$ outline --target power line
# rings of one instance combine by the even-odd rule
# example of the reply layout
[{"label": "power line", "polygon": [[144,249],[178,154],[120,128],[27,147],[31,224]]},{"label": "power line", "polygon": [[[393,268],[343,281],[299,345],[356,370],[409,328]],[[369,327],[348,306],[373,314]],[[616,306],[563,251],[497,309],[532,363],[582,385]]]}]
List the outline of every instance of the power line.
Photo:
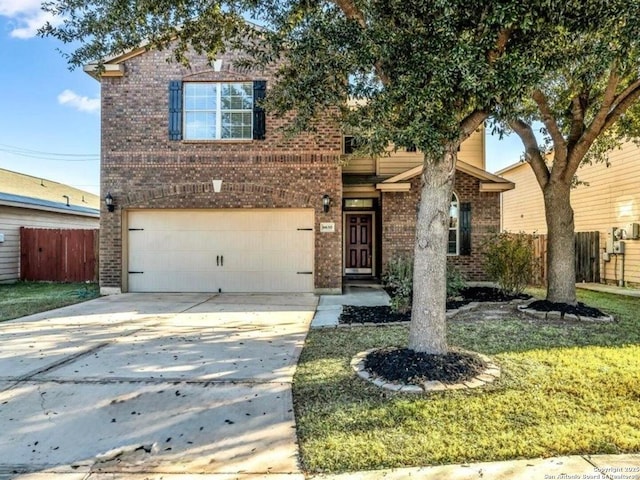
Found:
[{"label": "power line", "polygon": [[67,153],[47,152],[29,149],[0,143],[0,152],[30,158],[34,158],[42,160],[70,162],[88,162],[99,161],[101,155],[97,154],[87,154]]}]

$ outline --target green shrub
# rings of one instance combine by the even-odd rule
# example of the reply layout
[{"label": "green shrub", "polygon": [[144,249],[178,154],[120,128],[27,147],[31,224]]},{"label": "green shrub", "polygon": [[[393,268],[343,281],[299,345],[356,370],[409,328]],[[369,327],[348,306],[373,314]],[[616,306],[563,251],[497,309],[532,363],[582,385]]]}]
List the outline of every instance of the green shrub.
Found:
[{"label": "green shrub", "polygon": [[457,267],[451,265],[447,265],[446,291],[448,299],[453,298],[459,296],[460,292],[466,287],[466,281],[464,277],[460,271]]},{"label": "green shrub", "polygon": [[390,305],[392,311],[397,312],[404,313],[410,310],[411,306],[413,289],[412,290],[413,272],[413,258],[408,256],[402,256],[390,260],[382,277],[383,284],[391,296]]},{"label": "green shrub", "polygon": [[523,233],[517,234],[504,232],[494,236],[484,245],[485,269],[489,278],[497,283],[500,289],[505,293],[515,295],[520,294],[532,279],[534,267],[534,254],[532,237]]},{"label": "green shrub", "polygon": [[[413,276],[413,258],[408,256],[403,256],[392,259],[388,264],[385,271],[382,276],[383,285],[389,293],[391,298],[390,305],[393,312],[404,313],[411,310],[413,290],[412,286]],[[455,267],[447,265],[447,298],[457,297],[466,286],[466,282],[460,271]]]}]

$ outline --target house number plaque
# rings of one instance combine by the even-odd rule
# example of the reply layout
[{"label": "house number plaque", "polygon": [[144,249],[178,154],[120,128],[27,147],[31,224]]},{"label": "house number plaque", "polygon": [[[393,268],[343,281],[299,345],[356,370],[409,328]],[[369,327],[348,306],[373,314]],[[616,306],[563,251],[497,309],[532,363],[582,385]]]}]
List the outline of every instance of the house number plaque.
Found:
[{"label": "house number plaque", "polygon": [[320,232],[323,233],[334,233],[335,231],[335,223],[331,222],[329,223],[320,223]]}]

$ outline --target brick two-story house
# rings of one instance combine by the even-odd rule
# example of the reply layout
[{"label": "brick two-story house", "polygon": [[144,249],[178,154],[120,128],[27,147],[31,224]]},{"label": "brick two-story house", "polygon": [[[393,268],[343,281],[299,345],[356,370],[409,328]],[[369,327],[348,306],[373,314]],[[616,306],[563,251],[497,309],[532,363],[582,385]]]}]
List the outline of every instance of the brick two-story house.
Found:
[{"label": "brick two-story house", "polygon": [[[268,115],[258,106],[273,79],[273,71],[238,71],[233,66],[234,53],[225,53],[211,65],[202,57],[193,56],[189,68],[165,61],[168,53],[141,49],[108,60],[99,74],[92,65],[85,69],[100,80],[102,93],[102,137],[101,184],[103,198],[109,193],[115,203],[111,212],[104,205],[101,217],[100,280],[103,293],[128,292],[293,292],[340,293],[344,276],[379,277],[390,257],[412,252],[421,165],[420,153],[400,152],[376,159],[349,156],[349,142],[332,122],[322,122],[315,132],[288,138],[283,131],[289,119]],[[452,212],[449,252],[451,263],[458,265],[470,280],[484,280],[479,249],[484,235],[499,228],[500,192],[514,187],[512,183],[484,171],[484,132],[477,132],[461,147]]]}]

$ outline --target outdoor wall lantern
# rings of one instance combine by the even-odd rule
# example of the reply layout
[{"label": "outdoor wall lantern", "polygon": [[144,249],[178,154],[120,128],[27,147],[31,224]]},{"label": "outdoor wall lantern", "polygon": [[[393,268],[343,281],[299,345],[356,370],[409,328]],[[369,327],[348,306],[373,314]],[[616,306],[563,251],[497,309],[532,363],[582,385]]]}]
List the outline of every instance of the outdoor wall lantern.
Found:
[{"label": "outdoor wall lantern", "polygon": [[114,199],[110,192],[108,192],[104,200],[108,211],[110,212],[114,212],[115,207],[114,203]]},{"label": "outdoor wall lantern", "polygon": [[324,213],[328,213],[330,208],[331,200],[328,194],[324,194],[322,198],[323,211]]}]

